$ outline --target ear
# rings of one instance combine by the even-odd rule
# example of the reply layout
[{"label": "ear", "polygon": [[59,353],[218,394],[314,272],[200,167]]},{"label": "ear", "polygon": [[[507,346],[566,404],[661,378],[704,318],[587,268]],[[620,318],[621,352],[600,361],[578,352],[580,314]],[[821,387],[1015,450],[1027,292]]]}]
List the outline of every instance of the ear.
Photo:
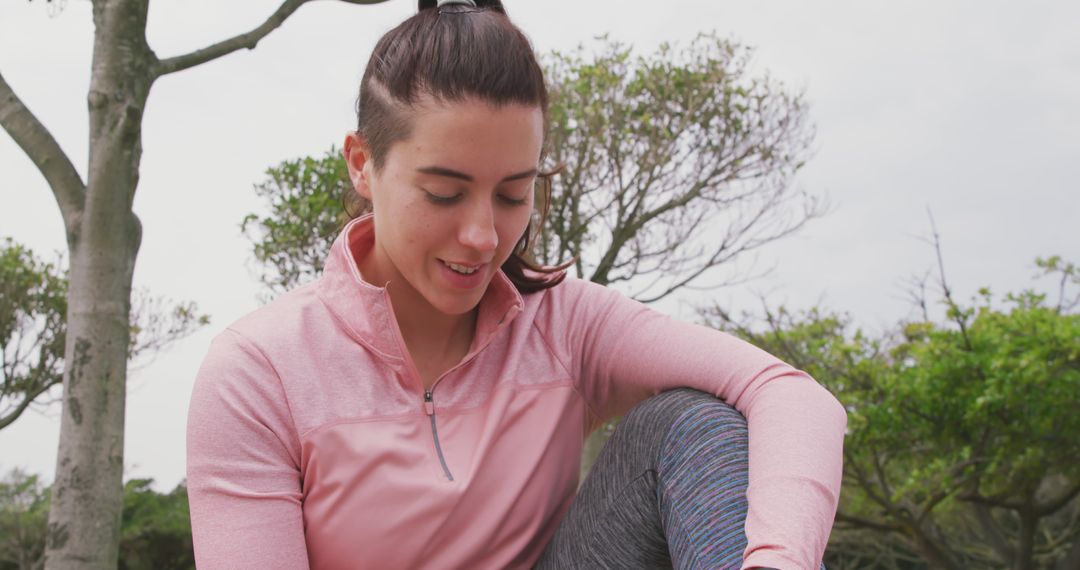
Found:
[{"label": "ear", "polygon": [[370,186],[373,164],[370,159],[370,152],[366,142],[355,132],[350,132],[346,137],[344,142],[343,153],[354,190],[361,196],[369,201],[373,200]]}]

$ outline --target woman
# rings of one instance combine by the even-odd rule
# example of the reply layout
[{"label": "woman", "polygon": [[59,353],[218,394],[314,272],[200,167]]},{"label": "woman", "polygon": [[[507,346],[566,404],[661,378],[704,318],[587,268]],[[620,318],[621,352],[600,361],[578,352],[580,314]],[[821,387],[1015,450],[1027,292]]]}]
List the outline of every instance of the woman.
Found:
[{"label": "woman", "polygon": [[[836,400],[810,377],[743,341],[720,332],[671,320],[615,292],[526,262],[534,197],[547,121],[547,96],[541,71],[527,39],[506,17],[500,2],[420,2],[420,12],[381,38],[365,70],[358,101],[358,130],[346,138],[344,151],[354,191],[371,210],[347,224],[330,250],[323,276],[241,319],[216,338],[199,373],[191,403],[188,432],[188,484],[196,558],[200,568],[561,568],[571,567],[818,568],[839,496],[845,412]],[[583,438],[601,423],[632,408],[575,498]]]}]

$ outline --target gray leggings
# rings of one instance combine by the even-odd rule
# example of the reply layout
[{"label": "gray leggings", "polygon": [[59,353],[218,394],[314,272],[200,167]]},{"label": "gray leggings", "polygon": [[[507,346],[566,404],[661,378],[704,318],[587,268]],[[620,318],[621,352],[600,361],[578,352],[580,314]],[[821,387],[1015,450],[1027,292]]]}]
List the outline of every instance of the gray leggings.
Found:
[{"label": "gray leggings", "polygon": [[625,416],[602,451],[560,526],[535,568],[543,570],[577,568],[632,569],[654,568],[711,569],[740,568],[747,543],[744,531],[747,508],[746,491],[748,484],[748,434],[745,418],[735,409],[713,396],[689,388],[665,392],[641,403]]}]

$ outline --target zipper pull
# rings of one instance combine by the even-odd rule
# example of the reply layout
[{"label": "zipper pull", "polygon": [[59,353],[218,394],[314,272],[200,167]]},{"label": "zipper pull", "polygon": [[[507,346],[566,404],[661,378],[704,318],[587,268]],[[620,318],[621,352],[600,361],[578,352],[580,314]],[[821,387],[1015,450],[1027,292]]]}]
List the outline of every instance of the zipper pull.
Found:
[{"label": "zipper pull", "polygon": [[430,390],[424,392],[424,405],[426,413],[430,416],[434,415],[434,411],[433,396]]}]

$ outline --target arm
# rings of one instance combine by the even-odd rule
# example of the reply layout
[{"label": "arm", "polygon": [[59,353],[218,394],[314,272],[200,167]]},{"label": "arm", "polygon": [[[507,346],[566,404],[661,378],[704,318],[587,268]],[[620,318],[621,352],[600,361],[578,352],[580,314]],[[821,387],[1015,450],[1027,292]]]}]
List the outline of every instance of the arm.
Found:
[{"label": "arm", "polygon": [[842,476],[842,450],[847,414],[837,399],[808,375],[744,341],[721,331],[676,321],[622,295],[590,283],[575,282],[578,292],[566,295],[573,321],[565,324],[570,352],[580,373],[582,393],[600,420],[625,413],[630,407],[652,395],[675,387],[689,387],[712,393],[737,409],[747,418],[749,434],[749,508],[745,527],[748,543],[742,568],[767,567],[816,570],[825,550],[838,503]]},{"label": "arm", "polygon": [[237,333],[228,330],[214,340],[197,377],[190,404],[187,431],[187,481],[196,565],[206,569],[275,568],[307,570],[308,564],[301,505],[300,446],[293,425],[284,391],[274,370],[258,349]]}]

